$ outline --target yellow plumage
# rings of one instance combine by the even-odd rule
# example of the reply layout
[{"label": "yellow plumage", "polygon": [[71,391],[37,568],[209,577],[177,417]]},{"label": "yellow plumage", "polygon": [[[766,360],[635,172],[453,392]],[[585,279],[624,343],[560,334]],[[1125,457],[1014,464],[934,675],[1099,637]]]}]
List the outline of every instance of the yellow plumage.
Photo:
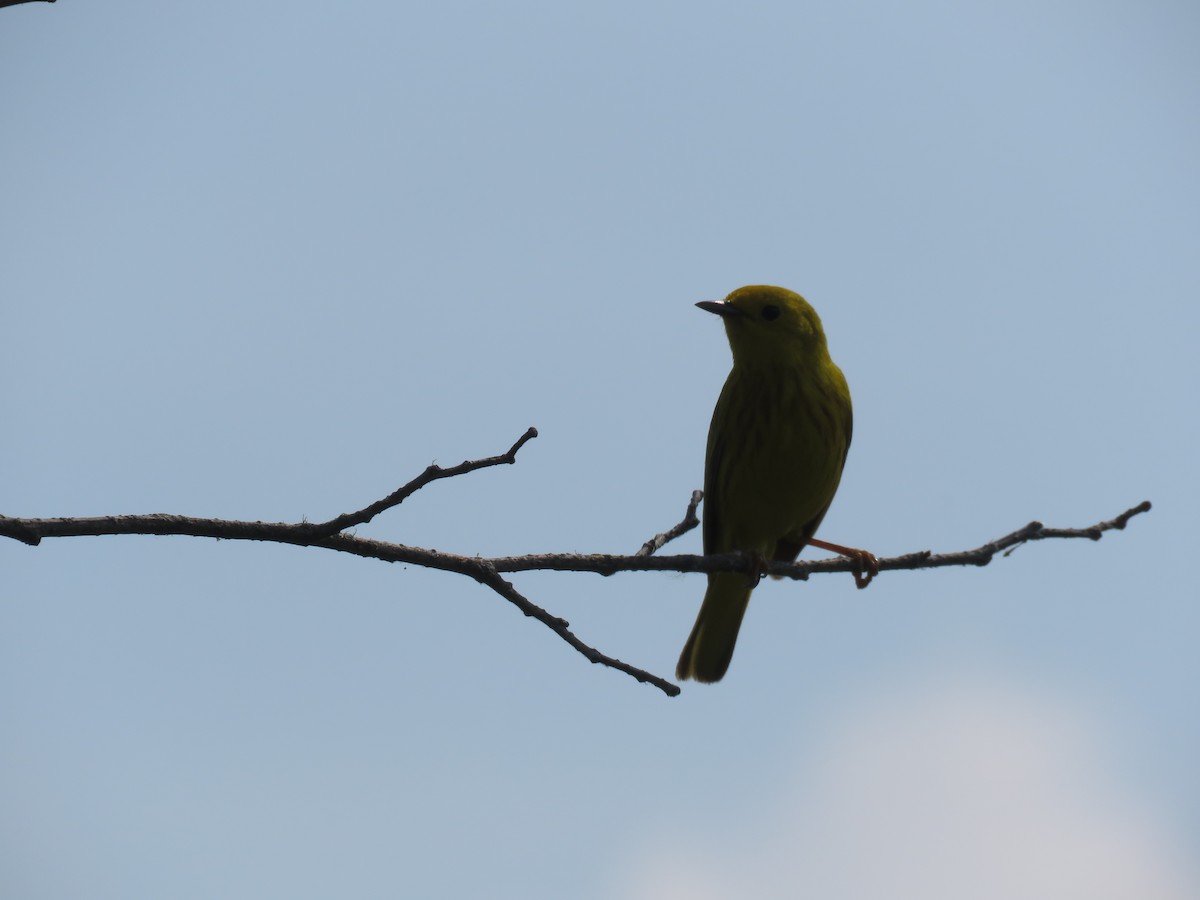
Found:
[{"label": "yellow plumage", "polygon": [[[722,316],[733,355],[733,366],[715,407],[708,439],[704,491],[703,539],[705,555],[744,550],[765,559],[792,560],[813,537],[837,490],[852,434],[852,405],[844,375],[829,356],[822,325],[815,311],[800,295],[780,287],[750,286],[737,289],[722,302],[705,302],[697,305]],[[718,682],[727,671],[755,580],[744,573],[711,573],[704,601],[676,668],[677,678]]]}]

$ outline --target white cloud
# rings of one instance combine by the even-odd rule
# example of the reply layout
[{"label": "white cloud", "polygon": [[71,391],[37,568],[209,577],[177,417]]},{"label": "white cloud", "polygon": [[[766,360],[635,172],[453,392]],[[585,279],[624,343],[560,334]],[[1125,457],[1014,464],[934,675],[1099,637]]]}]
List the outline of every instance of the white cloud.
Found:
[{"label": "white cloud", "polygon": [[673,825],[673,837],[650,842],[625,895],[642,900],[811,897],[832,900],[870,898],[944,900],[1191,900],[1200,895],[1194,872],[1162,826],[1131,797],[1107,761],[1095,729],[1088,729],[1071,709],[991,685],[917,691],[847,717],[783,790],[772,808],[749,823],[720,823],[729,834],[703,834]]}]

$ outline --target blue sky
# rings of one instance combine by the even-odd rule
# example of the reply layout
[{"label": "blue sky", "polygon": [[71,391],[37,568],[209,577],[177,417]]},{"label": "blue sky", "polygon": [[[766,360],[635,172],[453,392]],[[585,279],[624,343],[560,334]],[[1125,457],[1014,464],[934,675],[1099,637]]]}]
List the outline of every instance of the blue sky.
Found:
[{"label": "blue sky", "polygon": [[[61,2],[0,10],[0,387],[2,514],[36,516],[161,512],[281,521],[328,518],[384,495],[428,465],[499,453],[536,424],[517,464],[434,484],[358,533],[466,554],[629,551],[676,521],[701,478],[708,417],[730,362],[720,325],[691,305],[747,283],[783,283],[814,303],[855,396],[855,445],[822,537],[888,554],[968,548],[1028,522],[1083,526],[1151,498],[1155,510],[1104,541],[1031,544],[983,569],[887,574],[862,593],[843,575],[756,591],[729,678],[671,699],[579,657],[543,628],[468,579],[297,548],[182,538],[118,537],[0,544],[0,891],[19,898],[264,897],[992,897],[1193,897],[1198,894],[1200,613],[1188,571],[1195,536],[1200,234],[1199,14],[1189,3],[809,4],[177,4]],[[515,584],[605,652],[669,676],[704,589],[700,576],[526,574]]]}]

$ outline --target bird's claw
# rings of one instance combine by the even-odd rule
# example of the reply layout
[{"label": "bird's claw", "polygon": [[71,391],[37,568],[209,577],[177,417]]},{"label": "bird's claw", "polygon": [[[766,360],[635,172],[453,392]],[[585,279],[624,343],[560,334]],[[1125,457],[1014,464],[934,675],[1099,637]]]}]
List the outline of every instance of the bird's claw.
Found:
[{"label": "bird's claw", "polygon": [[747,586],[752,589],[756,587],[761,580],[765,577],[765,573],[768,563],[767,559],[762,553],[756,552],[751,552],[751,569]]},{"label": "bird's claw", "polygon": [[868,551],[859,549],[855,549],[846,556],[855,561],[855,568],[853,572],[857,589],[862,589],[868,586],[875,576],[879,574],[879,565],[877,557]]},{"label": "bird's claw", "polygon": [[855,567],[853,571],[857,588],[862,589],[866,587],[880,571],[877,557],[868,551],[832,543],[813,538],[808,541],[813,546],[824,549],[855,561]]}]

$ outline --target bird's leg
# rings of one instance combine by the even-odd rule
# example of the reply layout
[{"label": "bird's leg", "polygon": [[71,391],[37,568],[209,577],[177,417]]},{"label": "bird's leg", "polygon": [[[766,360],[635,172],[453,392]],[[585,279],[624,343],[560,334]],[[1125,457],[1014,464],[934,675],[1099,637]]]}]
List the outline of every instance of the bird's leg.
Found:
[{"label": "bird's leg", "polygon": [[878,559],[870,552],[862,549],[852,548],[812,538],[807,542],[812,546],[820,548],[854,560],[856,564],[854,574],[856,585],[859,589],[865,588],[879,572]]}]

